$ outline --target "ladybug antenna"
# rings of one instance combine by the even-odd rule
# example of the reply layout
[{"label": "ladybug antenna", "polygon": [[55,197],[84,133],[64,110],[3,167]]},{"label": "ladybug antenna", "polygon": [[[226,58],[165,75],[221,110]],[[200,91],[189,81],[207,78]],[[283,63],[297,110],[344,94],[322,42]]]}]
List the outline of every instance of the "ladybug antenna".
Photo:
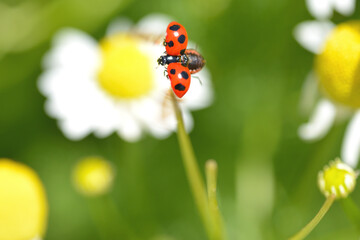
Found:
[{"label": "ladybug antenna", "polygon": [[162,36],[164,35],[157,35],[155,38],[154,42],[155,44],[159,44],[163,45],[164,41],[165,41],[165,37]]},{"label": "ladybug antenna", "polygon": [[201,86],[202,84],[202,83],[201,79],[197,76],[192,76],[192,77],[197,79],[199,82]]}]

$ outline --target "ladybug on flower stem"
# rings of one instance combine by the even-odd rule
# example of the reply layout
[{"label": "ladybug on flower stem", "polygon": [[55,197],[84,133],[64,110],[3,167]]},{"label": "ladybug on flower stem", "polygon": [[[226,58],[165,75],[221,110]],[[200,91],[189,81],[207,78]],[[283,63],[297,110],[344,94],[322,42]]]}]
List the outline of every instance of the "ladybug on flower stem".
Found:
[{"label": "ladybug on flower stem", "polygon": [[160,56],[158,60],[158,64],[164,66],[168,65],[167,71],[167,75],[171,82],[171,86],[175,94],[180,98],[188,91],[190,85],[191,79],[191,74],[197,73],[204,67],[205,63],[204,59],[200,53],[193,49],[186,49],[188,41],[187,33],[184,27],[180,24],[176,22],[171,22],[167,28],[166,35],[164,43],[166,50],[166,55]]}]

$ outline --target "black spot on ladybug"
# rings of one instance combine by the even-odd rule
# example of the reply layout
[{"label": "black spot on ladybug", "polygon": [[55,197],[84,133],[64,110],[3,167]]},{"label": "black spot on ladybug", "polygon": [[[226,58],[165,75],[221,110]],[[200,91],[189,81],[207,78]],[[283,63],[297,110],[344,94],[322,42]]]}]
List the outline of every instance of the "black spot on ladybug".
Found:
[{"label": "black spot on ladybug", "polygon": [[180,30],[180,26],[176,24],[173,25],[168,28],[173,31],[177,31],[179,28]]},{"label": "black spot on ladybug", "polygon": [[175,69],[171,69],[170,72],[171,74],[175,74],[176,73]]},{"label": "black spot on ladybug", "polygon": [[186,89],[185,86],[179,83],[180,84],[175,85],[175,89],[179,91],[184,91]]},{"label": "black spot on ladybug", "polygon": [[182,49],[180,52],[181,56],[182,55],[185,53],[185,49]]},{"label": "black spot on ladybug", "polygon": [[182,70],[181,75],[184,79],[188,79],[189,77],[188,73],[184,71],[183,72]]},{"label": "black spot on ladybug", "polygon": [[178,38],[178,42],[182,44],[183,43],[184,43],[186,38],[185,35],[180,35]]},{"label": "black spot on ladybug", "polygon": [[167,46],[171,47],[175,46],[174,45],[173,41],[169,41],[167,44]]}]

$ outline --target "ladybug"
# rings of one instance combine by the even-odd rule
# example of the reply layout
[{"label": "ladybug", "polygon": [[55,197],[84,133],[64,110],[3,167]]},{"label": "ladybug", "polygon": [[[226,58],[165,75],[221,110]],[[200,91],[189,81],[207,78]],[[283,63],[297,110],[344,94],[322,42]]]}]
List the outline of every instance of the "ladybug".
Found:
[{"label": "ladybug", "polygon": [[184,67],[188,67],[191,74],[193,74],[199,72],[204,66],[206,62],[202,55],[194,49],[186,49],[184,53],[185,54],[183,54],[179,56],[166,55],[160,56],[158,60],[158,64],[163,66],[176,62],[180,62]]},{"label": "ladybug", "polygon": [[191,76],[190,72],[188,68],[183,66],[181,63],[177,62],[173,62],[168,65],[167,69],[167,73],[171,83],[171,86],[176,96],[180,98],[184,96],[188,90],[191,82]]},{"label": "ladybug", "polygon": [[188,90],[190,85],[191,79],[191,74],[197,73],[204,67],[205,63],[203,56],[194,49],[186,49],[188,41],[188,38],[186,30],[180,23],[173,21],[168,26],[166,32],[166,36],[164,41],[164,45],[166,49],[166,55],[160,56],[157,61],[159,65],[167,66],[167,76],[170,80],[172,88],[176,96],[180,98],[183,97]]},{"label": "ladybug", "polygon": [[187,46],[188,40],[188,36],[186,30],[180,23],[173,21],[168,26],[166,31],[166,35],[164,43],[166,50],[167,54],[169,55],[176,56],[184,54],[185,51]]}]

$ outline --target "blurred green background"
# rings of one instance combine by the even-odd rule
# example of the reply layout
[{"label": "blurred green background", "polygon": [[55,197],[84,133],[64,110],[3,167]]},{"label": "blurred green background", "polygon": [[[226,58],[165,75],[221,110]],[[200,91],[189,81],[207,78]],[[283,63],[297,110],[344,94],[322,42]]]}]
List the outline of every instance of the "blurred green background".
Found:
[{"label": "blurred green background", "polygon": [[[115,17],[124,16],[136,22],[149,13],[164,13],[183,24],[187,29],[190,39],[199,45],[212,75],[215,98],[214,104],[208,108],[194,113],[195,127],[190,136],[202,170],[206,160],[212,158],[217,160],[219,167],[218,182],[220,206],[224,216],[229,239],[284,239],[296,232],[314,216],[324,201],[324,196],[318,191],[316,179],[318,171],[330,160],[338,157],[346,123],[337,124],[323,140],[307,144],[298,138],[297,129],[300,124],[308,120],[308,116],[301,116],[298,107],[301,88],[305,77],[312,67],[313,55],[297,44],[292,35],[293,27],[302,21],[312,19],[307,10],[304,1],[266,0],[241,1],[231,0],[188,0],[178,1],[156,0],[148,1],[124,0],[26,0],[1,0],[0,8],[0,156],[23,162],[33,168],[39,175],[45,186],[50,208],[47,233],[45,239],[53,240],[74,239],[100,239],[92,219],[94,211],[101,224],[126,227],[131,226],[142,239],[207,239],[192,198],[182,163],[176,135],[172,134],[168,139],[160,140],[147,136],[137,143],[127,143],[114,134],[104,139],[99,139],[91,135],[80,141],[71,141],[65,138],[57,126],[56,120],[47,116],[44,111],[44,98],[37,89],[37,80],[42,70],[41,65],[42,57],[49,48],[53,34],[63,27],[73,27],[83,30],[98,39],[103,37],[107,26]],[[81,158],[90,155],[99,155],[114,163],[117,173],[115,185],[110,197],[115,200],[121,214],[127,223],[116,222],[102,209],[107,198],[88,199],[78,194],[72,186],[71,175],[74,164]],[[307,239],[356,239],[358,234],[354,225],[349,221],[337,201],[324,219]],[[356,189],[352,196],[360,204],[360,194]],[[334,20],[340,22],[348,19],[336,14]],[[359,6],[353,16],[360,14]]]}]

